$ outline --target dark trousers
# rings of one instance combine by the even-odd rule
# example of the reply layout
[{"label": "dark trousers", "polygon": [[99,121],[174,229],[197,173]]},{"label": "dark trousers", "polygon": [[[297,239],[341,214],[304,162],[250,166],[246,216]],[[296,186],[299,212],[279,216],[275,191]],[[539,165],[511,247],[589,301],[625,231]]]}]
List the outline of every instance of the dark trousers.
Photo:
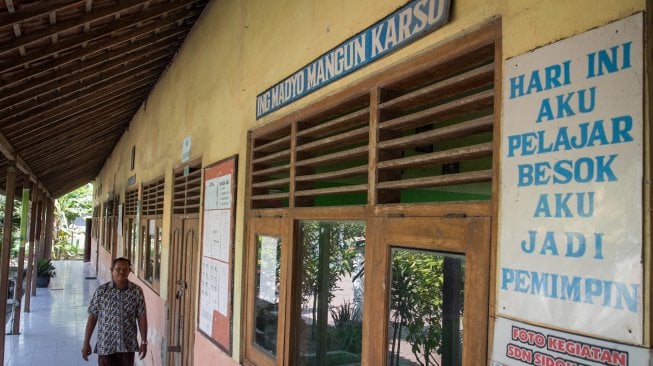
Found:
[{"label": "dark trousers", "polygon": [[98,366],[134,366],[135,352],[125,352],[123,353],[115,353],[107,355],[98,355]]}]

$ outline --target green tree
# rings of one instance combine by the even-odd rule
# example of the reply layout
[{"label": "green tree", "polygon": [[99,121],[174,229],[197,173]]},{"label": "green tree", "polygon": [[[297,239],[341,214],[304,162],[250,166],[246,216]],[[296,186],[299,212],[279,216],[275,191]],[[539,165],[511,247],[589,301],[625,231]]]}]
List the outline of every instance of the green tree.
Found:
[{"label": "green tree", "polygon": [[[16,199],[14,202],[14,208],[12,218],[12,227],[11,256],[13,258],[17,257],[18,250],[20,242],[20,223],[21,219],[20,215],[22,210],[21,201]],[[6,195],[0,195],[0,242],[2,241],[4,227],[5,211]],[[0,243],[0,248],[4,244],[4,243]]]},{"label": "green tree", "polygon": [[78,248],[72,241],[76,228],[74,224],[75,219],[90,217],[92,214],[92,185],[89,183],[67,194],[60,197],[55,200],[54,226],[55,233],[53,247],[54,252],[53,257],[58,258],[72,256],[76,256],[78,252]]}]

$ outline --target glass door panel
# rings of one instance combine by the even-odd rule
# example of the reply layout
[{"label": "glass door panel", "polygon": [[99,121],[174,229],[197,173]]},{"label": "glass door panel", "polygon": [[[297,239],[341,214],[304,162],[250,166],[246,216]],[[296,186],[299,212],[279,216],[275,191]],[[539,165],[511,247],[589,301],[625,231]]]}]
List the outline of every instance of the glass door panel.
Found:
[{"label": "glass door panel", "polygon": [[281,238],[277,236],[265,235],[257,235],[256,240],[256,244],[257,256],[256,254],[255,291],[254,331],[255,337],[253,341],[258,348],[272,356],[276,356],[278,343],[277,340],[277,335],[279,312],[279,297],[281,262]]},{"label": "glass door panel", "polygon": [[365,241],[366,226],[364,221],[300,221],[298,230],[299,272],[297,278],[301,300],[300,307],[296,313],[299,318],[295,321],[296,352],[299,365],[360,365],[362,353],[362,337]]},{"label": "glass door panel", "polygon": [[464,256],[425,250],[417,250],[394,247],[391,251],[391,262],[389,316],[388,327],[388,349],[387,353],[388,365],[443,365],[460,366],[462,361],[462,333],[464,281],[465,260]]},{"label": "glass door panel", "polygon": [[247,251],[252,255],[248,255],[247,292],[247,307],[245,331],[246,335],[245,344],[246,357],[258,366],[282,365],[286,343],[284,338],[286,293],[284,284],[287,261],[287,254],[289,242],[288,232],[289,222],[281,218],[261,218],[257,217],[251,219]]}]

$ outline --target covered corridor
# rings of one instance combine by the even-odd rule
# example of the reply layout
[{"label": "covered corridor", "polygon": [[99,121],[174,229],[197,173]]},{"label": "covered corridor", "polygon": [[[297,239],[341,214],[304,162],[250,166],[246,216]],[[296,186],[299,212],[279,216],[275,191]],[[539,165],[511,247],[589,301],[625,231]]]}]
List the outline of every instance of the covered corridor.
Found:
[{"label": "covered corridor", "polygon": [[[31,308],[29,313],[21,312],[21,319],[20,334],[12,335],[6,335],[4,365],[8,366],[93,365],[97,364],[97,356],[93,353],[87,362],[82,359],[80,351],[87,317],[86,313],[89,301],[98,285],[94,270],[88,262],[72,261],[52,261],[56,268],[57,276],[52,279],[48,288],[37,288],[37,294],[31,298]],[[7,321],[7,328],[11,329],[11,322]]]}]

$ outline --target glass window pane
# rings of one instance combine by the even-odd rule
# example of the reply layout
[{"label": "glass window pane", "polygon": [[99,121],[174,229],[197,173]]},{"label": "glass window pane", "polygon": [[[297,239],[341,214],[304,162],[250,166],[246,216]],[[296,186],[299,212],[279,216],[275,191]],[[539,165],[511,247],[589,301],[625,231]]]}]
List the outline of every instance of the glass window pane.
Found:
[{"label": "glass window pane", "polygon": [[131,218],[130,219],[130,233],[129,246],[130,244],[129,255],[130,255],[129,259],[133,262],[135,257],[136,251],[136,237],[137,223],[135,219]]},{"label": "glass window pane", "polygon": [[388,327],[388,365],[439,365],[454,366],[462,364],[462,331],[463,309],[464,256],[427,251],[392,248],[391,286]]},{"label": "glass window pane", "polygon": [[266,235],[257,235],[257,242],[256,271],[255,327],[255,331],[254,344],[270,355],[276,355],[277,341],[277,333],[279,302],[280,271],[281,251],[281,242],[280,238]]},{"label": "glass window pane", "polygon": [[155,277],[155,281],[158,282],[160,281],[160,277],[161,257],[161,253],[162,237],[163,235],[161,226],[157,226],[157,231],[155,253],[155,266],[154,271]]},{"label": "glass window pane", "polygon": [[152,283],[153,279],[153,274],[155,246],[155,239],[156,241],[155,232],[155,220],[148,220],[148,231],[147,242],[148,242],[146,250],[147,250],[146,257],[146,281]]},{"label": "glass window pane", "polygon": [[364,269],[365,223],[361,221],[339,221],[335,222],[315,221],[302,221],[300,225],[300,241],[301,268],[299,272],[300,278],[301,299],[300,320],[294,325],[297,337],[299,365],[360,365],[362,345],[362,330]]}]

